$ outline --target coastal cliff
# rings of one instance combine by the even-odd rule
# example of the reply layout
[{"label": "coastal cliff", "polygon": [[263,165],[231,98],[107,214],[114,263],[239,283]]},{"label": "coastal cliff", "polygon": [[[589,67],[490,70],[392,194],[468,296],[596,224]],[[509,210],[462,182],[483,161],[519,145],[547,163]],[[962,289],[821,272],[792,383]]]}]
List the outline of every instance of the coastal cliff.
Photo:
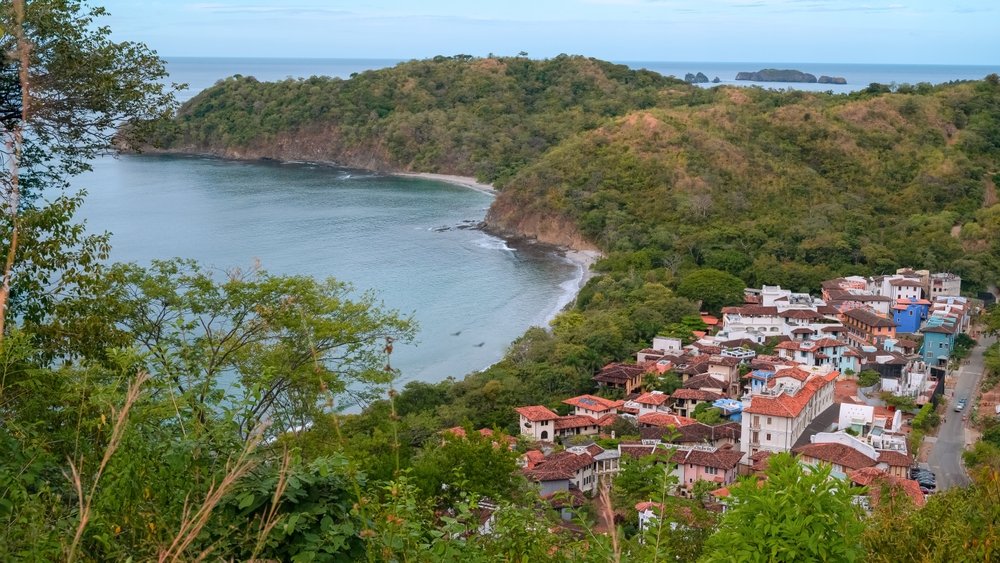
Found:
[{"label": "coastal cliff", "polygon": [[[661,76],[587,58],[566,56],[551,60],[448,58],[412,62],[346,80],[315,79],[262,83],[248,77],[233,77],[194,97],[158,135],[164,151],[215,155],[227,158],[319,161],[389,172],[434,172],[472,177],[495,186],[499,192],[482,225],[489,232],[559,246],[604,251],[607,263],[627,269],[663,267],[676,274],[704,265],[729,272],[753,284],[768,283],[806,289],[844,269],[888,269],[913,263],[913,237],[926,241],[919,261],[958,271],[970,284],[985,283],[996,260],[989,251],[999,235],[983,208],[982,175],[999,157],[991,140],[1000,128],[995,81],[891,89],[877,85],[845,96],[726,87],[704,89]],[[961,239],[951,236],[955,224],[963,225]]]},{"label": "coastal cliff", "polygon": [[844,77],[833,77],[824,75],[817,78],[815,75],[797,70],[787,69],[783,70],[773,69],[764,69],[754,72],[738,72],[734,80],[743,81],[768,82],[807,83],[848,84]]},{"label": "coastal cliff", "polygon": [[754,72],[738,72],[734,80],[742,81],[773,82],[810,83],[817,83],[817,78],[815,75],[796,70],[787,69],[783,70],[775,69],[764,69]]}]

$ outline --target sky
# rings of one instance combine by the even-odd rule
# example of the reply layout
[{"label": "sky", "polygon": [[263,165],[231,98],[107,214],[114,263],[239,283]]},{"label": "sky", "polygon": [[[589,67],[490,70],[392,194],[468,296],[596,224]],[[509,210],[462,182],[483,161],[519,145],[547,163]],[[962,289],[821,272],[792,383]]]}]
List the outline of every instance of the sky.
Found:
[{"label": "sky", "polygon": [[182,0],[91,0],[92,4],[105,6],[112,15],[102,20],[113,29],[116,39],[142,41],[164,56],[362,58],[412,59],[444,55],[515,55],[523,50],[532,58],[552,57],[561,53],[585,55],[615,61],[685,61],[740,62],[744,61],[994,65],[1000,62],[1000,0],[506,0],[499,2],[475,0],[369,0],[362,2],[307,0],[224,0],[189,2]]}]

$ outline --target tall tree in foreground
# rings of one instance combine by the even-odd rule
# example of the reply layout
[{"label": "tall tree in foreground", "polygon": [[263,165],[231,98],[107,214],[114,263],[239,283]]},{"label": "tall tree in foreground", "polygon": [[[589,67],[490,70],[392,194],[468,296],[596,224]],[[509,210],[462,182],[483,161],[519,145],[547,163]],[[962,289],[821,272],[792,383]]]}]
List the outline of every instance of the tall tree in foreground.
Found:
[{"label": "tall tree in foreground", "polygon": [[766,481],[746,479],[731,488],[730,508],[723,516],[719,529],[707,542],[704,561],[718,562],[725,561],[834,561],[847,562],[862,560],[861,534],[864,529],[859,510],[852,500],[859,491],[845,481],[831,477],[831,468],[826,465],[806,469],[788,454],[778,454],[771,457]]},{"label": "tall tree in foreground", "polygon": [[65,194],[69,178],[90,169],[90,161],[100,155],[125,147],[142,137],[145,125],[166,114],[174,100],[159,81],[167,75],[161,60],[142,44],[111,41],[109,28],[98,25],[96,18],[105,14],[104,8],[92,8],[77,0],[16,0],[0,3],[0,26],[6,33],[0,37],[0,169],[0,264],[0,340],[8,319],[19,316],[29,322],[41,322],[55,298],[82,293],[89,275],[108,251],[106,237],[85,235],[82,226],[71,224],[71,217],[81,200]]}]

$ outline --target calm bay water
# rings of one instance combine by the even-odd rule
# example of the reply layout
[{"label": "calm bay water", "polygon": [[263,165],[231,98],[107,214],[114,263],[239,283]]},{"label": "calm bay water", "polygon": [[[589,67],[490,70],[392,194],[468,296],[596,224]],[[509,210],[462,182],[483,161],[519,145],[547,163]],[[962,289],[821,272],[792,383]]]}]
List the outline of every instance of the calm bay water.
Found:
[{"label": "calm bay water", "polygon": [[438,381],[450,376],[459,377],[498,361],[508,345],[531,325],[542,325],[574,295],[579,271],[576,266],[549,253],[510,249],[502,240],[464,226],[481,221],[493,197],[469,189],[425,180],[374,175],[368,172],[305,164],[246,163],[196,157],[129,156],[98,161],[93,171],[74,182],[90,191],[81,213],[91,230],[113,232],[113,260],[142,262],[181,255],[221,269],[251,267],[257,259],[268,272],[332,277],[352,283],[358,290],[374,289],[387,306],[415,316],[421,326],[417,345],[395,347],[392,364],[402,370],[402,380]]},{"label": "calm bay water", "polygon": [[[77,179],[74,186],[90,190],[82,214],[92,230],[113,232],[113,259],[146,263],[153,259],[181,256],[223,269],[248,267],[258,260],[269,272],[333,277],[353,283],[358,290],[374,289],[388,306],[414,315],[421,325],[418,345],[397,347],[393,360],[405,379],[437,381],[450,376],[458,377],[497,361],[511,341],[531,325],[542,324],[572,297],[580,271],[573,265],[550,254],[508,248],[503,241],[471,229],[455,228],[481,221],[492,197],[471,190],[425,180],[380,176],[365,172],[302,164],[245,163],[193,157],[130,156],[96,161],[94,171]],[[981,78],[999,68],[969,66],[770,63],[626,62],[630,66],[676,76],[701,72],[730,84],[751,85],[733,80],[737,72],[773,68],[793,68],[819,75],[844,76],[849,85],[789,84],[760,84],[766,87],[848,92],[872,83],[934,83]],[[243,74],[265,81],[321,75],[348,78],[351,74],[395,65],[401,61],[380,59],[290,59],[172,58],[167,61],[172,81],[190,85],[178,97],[183,101],[228,75]]]}]

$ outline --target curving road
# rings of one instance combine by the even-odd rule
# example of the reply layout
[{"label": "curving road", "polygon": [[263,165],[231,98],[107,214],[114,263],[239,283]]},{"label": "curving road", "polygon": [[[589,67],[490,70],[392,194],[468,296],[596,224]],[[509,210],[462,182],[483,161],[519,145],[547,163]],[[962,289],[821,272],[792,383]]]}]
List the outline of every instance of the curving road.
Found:
[{"label": "curving road", "polygon": [[982,336],[964,364],[957,370],[950,373],[949,377],[955,378],[954,397],[946,397],[947,410],[945,412],[946,421],[941,424],[937,438],[929,455],[928,463],[932,471],[936,473],[938,490],[945,490],[952,487],[970,485],[970,480],[960,459],[965,447],[965,424],[962,419],[962,413],[954,412],[954,404],[961,398],[968,398],[967,410],[973,407],[984,368],[983,354],[986,348],[995,341],[995,337]]}]

